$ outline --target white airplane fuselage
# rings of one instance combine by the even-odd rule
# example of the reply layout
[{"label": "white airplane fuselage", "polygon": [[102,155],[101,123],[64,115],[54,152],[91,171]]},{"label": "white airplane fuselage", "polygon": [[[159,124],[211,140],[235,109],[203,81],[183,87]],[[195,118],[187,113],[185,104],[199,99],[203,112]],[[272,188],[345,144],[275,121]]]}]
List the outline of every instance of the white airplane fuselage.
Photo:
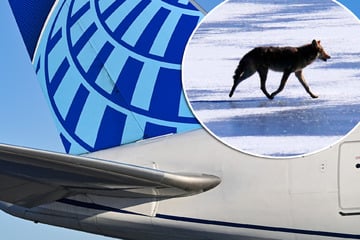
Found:
[{"label": "white airplane fuselage", "polygon": [[314,154],[291,158],[265,158],[245,154],[225,146],[203,130],[152,139],[93,153],[86,156],[139,165],[146,167],[181,172],[204,172],[221,177],[221,183],[213,189],[196,195],[168,199],[142,198],[116,198],[87,195],[77,196],[34,208],[28,209],[4,203],[0,204],[2,209],[13,215],[30,220],[108,236],[126,239],[284,239],[360,239],[360,191],[357,186],[360,182],[359,166],[356,161],[360,161],[360,133],[358,127],[341,142]]}]

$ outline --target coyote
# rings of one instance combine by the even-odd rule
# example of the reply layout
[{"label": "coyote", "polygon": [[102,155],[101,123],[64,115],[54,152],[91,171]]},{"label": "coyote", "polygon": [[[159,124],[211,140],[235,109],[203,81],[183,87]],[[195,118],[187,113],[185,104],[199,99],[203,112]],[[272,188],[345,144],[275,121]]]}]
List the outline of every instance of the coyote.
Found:
[{"label": "coyote", "polygon": [[[298,47],[259,47],[255,48],[249,52],[241,59],[233,77],[234,83],[228,97],[232,97],[233,94],[238,84],[252,75],[257,71],[260,77],[261,89],[266,96],[270,99],[273,99],[277,94],[283,90],[290,74],[294,72],[300,82],[312,98],[317,98],[318,96],[312,93],[302,74],[302,70],[318,58],[324,61],[331,58],[324,50],[319,41],[313,40],[312,43]],[[270,94],[266,91],[266,84],[267,74],[269,69],[276,71],[283,72],[283,75],[279,86],[277,90]]]}]

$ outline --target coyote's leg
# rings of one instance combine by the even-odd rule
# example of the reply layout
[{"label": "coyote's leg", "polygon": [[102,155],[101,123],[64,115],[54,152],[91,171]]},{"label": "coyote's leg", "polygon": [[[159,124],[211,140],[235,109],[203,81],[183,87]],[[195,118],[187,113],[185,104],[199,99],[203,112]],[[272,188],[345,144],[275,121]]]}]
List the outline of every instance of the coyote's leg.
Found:
[{"label": "coyote's leg", "polygon": [[302,73],[302,70],[295,72],[295,74],[298,79],[302,85],[305,89],[308,94],[309,92],[309,95],[313,98],[318,98],[318,96],[311,92],[310,88],[307,83]]},{"label": "coyote's leg", "polygon": [[281,81],[279,88],[271,94],[270,98],[272,99],[273,98],[284,89],[284,88],[289,76],[290,76],[291,72],[292,71],[284,71]]},{"label": "coyote's leg", "polygon": [[267,98],[272,99],[271,95],[267,92],[266,87],[266,83],[268,71],[268,68],[264,67],[262,67],[258,69],[258,73],[260,77],[260,79],[261,89],[266,96]]}]

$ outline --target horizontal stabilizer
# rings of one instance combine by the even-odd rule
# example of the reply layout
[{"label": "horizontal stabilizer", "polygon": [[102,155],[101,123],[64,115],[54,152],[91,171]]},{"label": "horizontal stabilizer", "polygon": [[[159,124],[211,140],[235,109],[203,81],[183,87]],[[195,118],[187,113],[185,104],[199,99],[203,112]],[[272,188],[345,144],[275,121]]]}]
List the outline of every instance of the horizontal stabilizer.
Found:
[{"label": "horizontal stabilizer", "polygon": [[28,207],[32,207],[51,202],[70,196],[87,193],[105,196],[120,197],[144,197],[167,198],[192,195],[206,191],[215,187],[222,181],[216,176],[204,174],[184,173],[175,173],[169,172],[111,161],[51,152],[20,147],[0,144],[0,200],[22,206]]}]

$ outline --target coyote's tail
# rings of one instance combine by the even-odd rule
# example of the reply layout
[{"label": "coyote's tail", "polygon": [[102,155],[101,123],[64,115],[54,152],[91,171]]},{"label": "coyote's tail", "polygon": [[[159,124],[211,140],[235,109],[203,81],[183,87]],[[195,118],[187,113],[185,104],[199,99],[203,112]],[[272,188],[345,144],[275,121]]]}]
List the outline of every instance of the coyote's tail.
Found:
[{"label": "coyote's tail", "polygon": [[229,94],[229,97],[232,97],[233,94],[239,82],[240,81],[238,81],[242,74],[243,74],[244,70],[244,66],[243,61],[240,61],[234,73],[233,78],[233,85],[231,90]]},{"label": "coyote's tail", "polygon": [[233,77],[234,83],[238,80],[244,71],[244,66],[243,61],[240,61],[234,73]]}]

